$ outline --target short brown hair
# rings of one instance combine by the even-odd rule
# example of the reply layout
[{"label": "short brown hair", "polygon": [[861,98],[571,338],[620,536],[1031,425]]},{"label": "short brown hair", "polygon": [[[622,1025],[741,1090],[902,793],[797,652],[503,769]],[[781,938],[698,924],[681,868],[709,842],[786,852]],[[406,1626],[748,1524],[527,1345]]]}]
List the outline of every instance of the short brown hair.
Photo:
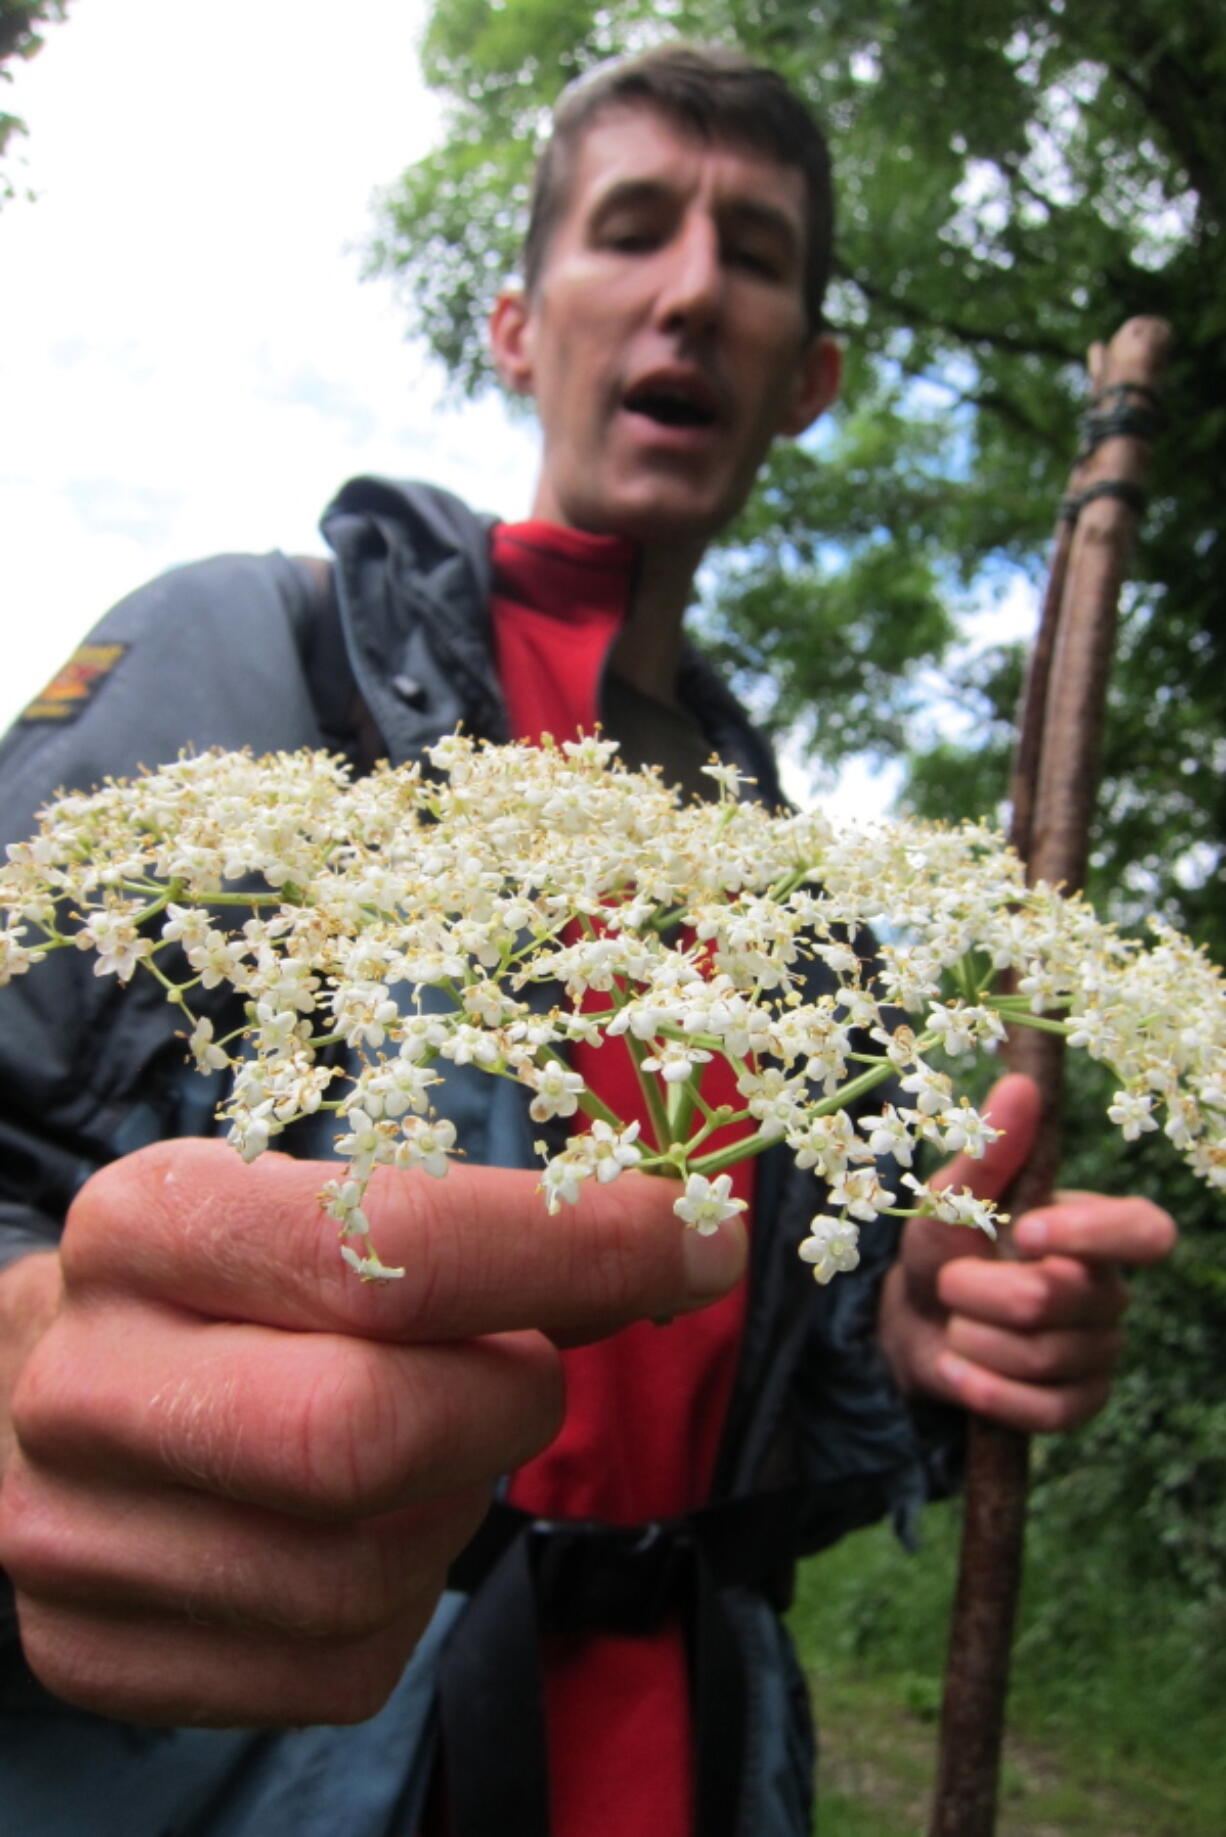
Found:
[{"label": "short brown hair", "polygon": [[728,142],[765,154],[803,174],[806,199],[806,241],[803,285],[808,328],[815,333],[823,325],[822,304],[831,266],[834,211],[829,153],[824,134],[808,108],[778,73],[724,47],[675,42],[598,65],[564,90],[554,110],[551,135],[538,161],[522,258],[524,285],[533,292],[542,272],[550,238],[565,208],[575,153],[586,132],[604,112],[616,106],[651,107],[684,130],[708,142]]}]

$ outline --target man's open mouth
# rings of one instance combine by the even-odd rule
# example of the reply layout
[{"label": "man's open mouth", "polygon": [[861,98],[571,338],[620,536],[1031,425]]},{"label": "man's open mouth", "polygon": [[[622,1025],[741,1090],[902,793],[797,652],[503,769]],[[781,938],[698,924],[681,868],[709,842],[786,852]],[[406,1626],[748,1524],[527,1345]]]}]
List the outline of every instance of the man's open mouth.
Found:
[{"label": "man's open mouth", "polygon": [[650,384],[627,392],[623,405],[628,412],[644,416],[661,426],[704,428],[714,425],[718,417],[714,405],[695,393],[676,388]]}]

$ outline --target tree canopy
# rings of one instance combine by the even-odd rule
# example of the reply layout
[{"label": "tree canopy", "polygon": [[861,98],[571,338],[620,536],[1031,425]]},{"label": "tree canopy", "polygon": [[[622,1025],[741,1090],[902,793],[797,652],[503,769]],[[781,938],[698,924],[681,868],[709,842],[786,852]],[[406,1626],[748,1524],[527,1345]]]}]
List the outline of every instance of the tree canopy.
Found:
[{"label": "tree canopy", "polygon": [[[840,206],[831,317],[847,343],[843,403],[802,444],[779,448],[751,503],[703,574],[702,634],[762,714],[830,763],[856,750],[908,752],[907,802],[929,816],[980,814],[1002,800],[1021,666],[1020,647],[968,647],[963,616],[1022,573],[1037,583],[1075,444],[1087,348],[1139,312],[1168,317],[1178,339],[1144,533],[1126,603],[1108,716],[1093,887],[1128,924],[1159,908],[1222,956],[1226,946],[1226,551],[1220,506],[1226,456],[1226,42],[1218,0],[983,0],[972,9],[947,0],[628,0],[614,9],[585,0],[435,0],[423,48],[424,74],[450,107],[446,144],[385,191],[370,266],[399,280],[411,316],[464,392],[485,387],[484,312],[516,258],[535,141],[560,84],[598,59],[672,35],[734,43],[782,70],[812,103],[830,133]],[[1143,1143],[1121,1163],[1076,1128],[1080,1098],[1071,1103],[1070,1183],[1152,1191],[1184,1226],[1181,1254],[1145,1284],[1133,1313],[1134,1360],[1106,1415],[1047,1459],[1040,1496],[1082,1547],[1094,1524],[1128,1526],[1138,1577],[1175,1573],[1198,1603],[1226,1599],[1226,1419],[1216,1353],[1226,1321],[1226,1264],[1218,1208],[1173,1183],[1169,1160]],[[955,736],[924,728],[934,684],[964,712]]]},{"label": "tree canopy", "polygon": [[[0,81],[11,82],[11,71],[4,67],[13,57],[28,58],[39,49],[43,41],[40,28],[49,21],[64,18],[67,0],[0,0]],[[0,159],[4,155],[12,138],[25,131],[24,122],[18,117],[0,108]],[[12,195],[12,186],[0,170],[0,202]]]},{"label": "tree canopy", "polygon": [[[484,316],[494,290],[515,264],[535,141],[559,84],[604,56],[672,34],[737,43],[780,68],[813,103],[830,133],[841,208],[831,316],[847,342],[847,379],[842,408],[802,446],[781,450],[705,579],[705,636],[761,710],[829,763],[856,749],[915,753],[911,800],[931,813],[960,814],[966,789],[990,803],[1004,787],[1002,745],[1019,673],[1016,657],[959,654],[957,613],[992,596],[1016,567],[1037,575],[1072,452],[1087,347],[1137,311],[1170,317],[1179,341],[1146,535],[1129,604],[1108,734],[1098,872],[1106,885],[1165,903],[1192,930],[1219,937],[1215,892],[1226,833],[1226,799],[1218,789],[1226,710],[1226,578],[1217,483],[1226,460],[1226,255],[1226,45],[1215,0],[1143,0],[1125,9],[1097,0],[986,0],[973,11],[939,0],[680,0],[665,13],[638,0],[612,9],[557,0],[436,0],[422,50],[425,76],[450,104],[446,143],[383,194],[371,265],[400,279],[412,316],[463,391],[485,387]],[[914,722],[942,659],[972,738],[922,745]]]}]

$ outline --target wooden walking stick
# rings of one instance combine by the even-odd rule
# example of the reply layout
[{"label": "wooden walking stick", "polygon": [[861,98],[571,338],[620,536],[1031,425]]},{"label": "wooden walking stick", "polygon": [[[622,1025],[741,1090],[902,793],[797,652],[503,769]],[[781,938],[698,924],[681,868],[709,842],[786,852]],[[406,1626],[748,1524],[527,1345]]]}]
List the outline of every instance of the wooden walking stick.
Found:
[{"label": "wooden walking stick", "polygon": [[[1105,695],[1119,596],[1140,511],[1148,449],[1159,419],[1157,391],[1170,339],[1170,328],[1159,319],[1139,318],[1126,322],[1107,347],[1095,346],[1088,357],[1092,395],[1084,437],[1063,507],[1021,717],[1012,790],[1013,820],[1010,839],[1027,864],[1028,879],[1081,889],[1086,869]],[[936,1793],[929,1837],[993,1837],[1013,1623],[1021,1573],[1029,1441],[1020,1433],[973,1416],[969,1427],[963,1536],[943,1700]],[[1019,1027],[1009,1038],[1009,1066],[1034,1078],[1043,1097],[1035,1148],[1004,1201],[1014,1216],[1050,1200],[1059,1159],[1064,1040],[1057,1035]]]}]

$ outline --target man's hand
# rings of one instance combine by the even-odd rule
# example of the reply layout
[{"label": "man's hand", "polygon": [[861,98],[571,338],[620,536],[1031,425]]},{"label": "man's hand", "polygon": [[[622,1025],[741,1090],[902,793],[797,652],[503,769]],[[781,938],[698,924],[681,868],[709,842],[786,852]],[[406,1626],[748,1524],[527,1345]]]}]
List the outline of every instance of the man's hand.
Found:
[{"label": "man's hand", "polygon": [[[1148,1265],[1168,1254],[1176,1237],[1171,1218],[1148,1200],[1072,1192],[1016,1221],[1011,1234],[1021,1261],[996,1260],[980,1233],[917,1218],[906,1225],[900,1256],[884,1287],[879,1328],[883,1345],[903,1391],[923,1391],[1029,1433],[1063,1430],[1087,1420],[1105,1403],[1122,1343],[1120,1323],[1129,1299],[1118,1265]],[[1038,1122],[1039,1096],[1031,1080],[1012,1074],[995,1085],[988,1108],[991,1121],[1006,1132],[978,1161],[959,1155],[933,1184],[969,1187],[981,1197],[999,1197],[1027,1155]]]},{"label": "man's hand", "polygon": [[[25,1358],[11,1398],[16,1445],[0,1488],[0,1559],[15,1583],[27,1661],[55,1694],[115,1717],[194,1724],[347,1722],[369,1717],[389,1694],[435,1606],[450,1563],[482,1518],[494,1479],[547,1445],[560,1423],[563,1399],[557,1345],[597,1338],[635,1319],[682,1312],[727,1291],[744,1267],[744,1232],[731,1220],[711,1239],[686,1231],[672,1212],[673,1184],[632,1174],[550,1218],[528,1172],[455,1167],[445,1181],[388,1173],[372,1185],[369,1207],[381,1251],[408,1271],[401,1282],[364,1287],[343,1264],[317,1196],[329,1169],[270,1154],[248,1168],[222,1143],[179,1141],[142,1150],[95,1175],[73,1205],[59,1259],[37,1258],[43,1329]],[[50,1323],[51,1278],[62,1275],[62,1295]]]}]

